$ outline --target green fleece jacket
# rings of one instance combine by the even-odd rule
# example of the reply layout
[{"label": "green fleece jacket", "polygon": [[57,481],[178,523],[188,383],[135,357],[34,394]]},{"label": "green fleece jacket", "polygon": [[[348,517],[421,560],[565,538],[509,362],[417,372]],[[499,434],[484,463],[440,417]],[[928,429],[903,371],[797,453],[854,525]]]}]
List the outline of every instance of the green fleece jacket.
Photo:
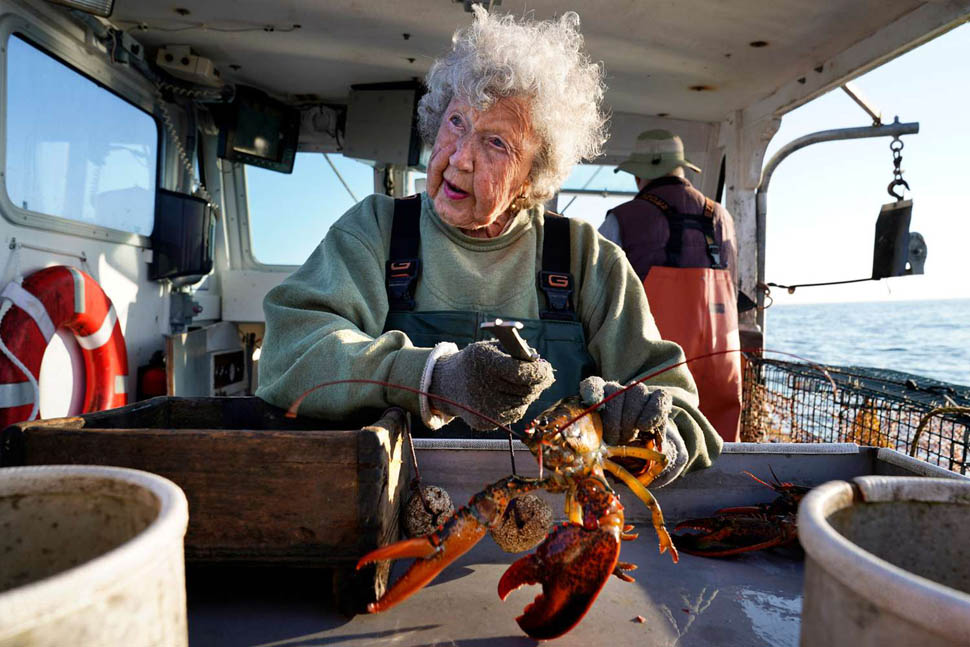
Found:
[{"label": "green fleece jacket", "polygon": [[[324,239],[303,266],[266,296],[264,303],[266,326],[259,365],[259,388],[256,395],[276,406],[287,407],[301,394],[321,382],[351,378],[376,380],[417,389],[432,348],[415,347],[401,331],[382,333],[388,310],[384,270],[390,242],[393,199],[374,194],[353,207],[332,226]],[[471,238],[440,220],[428,196],[423,193],[420,231],[422,267],[415,294],[418,309],[496,312],[510,318],[539,318],[540,306],[536,277],[541,264],[544,216],[541,208],[520,211],[501,235],[490,239]],[[570,220],[571,269],[576,285],[574,304],[584,328],[589,352],[605,380],[629,381],[685,359],[679,346],[660,339],[641,284],[621,249],[598,235],[591,224]],[[687,368],[679,365],[645,382],[667,388],[673,396],[673,418],[690,454],[685,471],[708,466],[721,450],[721,439],[698,410],[696,386]],[[313,392],[300,406],[301,415],[338,419],[360,408],[396,405],[419,414],[419,396],[412,391],[370,384],[328,386]]]}]

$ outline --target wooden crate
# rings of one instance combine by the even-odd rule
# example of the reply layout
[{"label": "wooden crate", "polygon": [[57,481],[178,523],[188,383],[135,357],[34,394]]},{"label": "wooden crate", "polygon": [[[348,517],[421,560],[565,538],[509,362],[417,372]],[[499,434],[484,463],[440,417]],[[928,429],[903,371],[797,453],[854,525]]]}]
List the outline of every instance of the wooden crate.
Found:
[{"label": "wooden crate", "polygon": [[210,563],[281,564],[334,568],[343,608],[358,607],[381,592],[386,584],[388,564],[354,573],[351,569],[361,554],[397,539],[400,501],[405,494],[411,470],[409,456],[404,445],[405,414],[396,408],[361,419],[378,421],[358,427],[358,421],[335,424],[318,420],[285,418],[282,411],[252,397],[188,398],[160,397],[117,409],[74,417],[20,423],[7,428],[0,439],[0,465],[94,464],[130,467],[159,474],[178,484],[188,497],[190,518],[184,545],[187,561]]}]

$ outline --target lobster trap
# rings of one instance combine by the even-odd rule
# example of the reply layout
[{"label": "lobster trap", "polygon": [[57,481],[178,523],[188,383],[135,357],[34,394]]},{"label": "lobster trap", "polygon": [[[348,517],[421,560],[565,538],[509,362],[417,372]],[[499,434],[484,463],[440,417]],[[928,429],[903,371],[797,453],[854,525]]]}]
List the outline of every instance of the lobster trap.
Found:
[{"label": "lobster trap", "polygon": [[745,357],[741,441],[750,442],[846,442],[893,449],[960,474],[967,474],[970,459],[970,388],[896,371],[863,367],[835,367],[767,359],[762,357]]}]

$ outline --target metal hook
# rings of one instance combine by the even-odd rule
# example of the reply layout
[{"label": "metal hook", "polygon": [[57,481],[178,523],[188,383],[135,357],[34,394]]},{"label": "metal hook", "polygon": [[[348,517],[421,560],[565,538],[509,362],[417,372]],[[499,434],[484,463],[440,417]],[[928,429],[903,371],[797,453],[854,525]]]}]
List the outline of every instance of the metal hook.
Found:
[{"label": "metal hook", "polygon": [[887,188],[887,192],[892,196],[898,201],[902,201],[904,198],[904,196],[895,192],[895,187],[900,186],[904,186],[906,190],[911,190],[907,182],[901,178],[897,178],[890,182]]},{"label": "metal hook", "polygon": [[890,150],[892,151],[894,168],[893,172],[894,178],[887,188],[887,192],[898,201],[902,201],[904,197],[902,194],[896,193],[895,188],[902,185],[906,190],[910,190],[908,183],[902,177],[903,171],[901,167],[902,159],[901,151],[905,147],[903,142],[897,134],[890,143]]}]

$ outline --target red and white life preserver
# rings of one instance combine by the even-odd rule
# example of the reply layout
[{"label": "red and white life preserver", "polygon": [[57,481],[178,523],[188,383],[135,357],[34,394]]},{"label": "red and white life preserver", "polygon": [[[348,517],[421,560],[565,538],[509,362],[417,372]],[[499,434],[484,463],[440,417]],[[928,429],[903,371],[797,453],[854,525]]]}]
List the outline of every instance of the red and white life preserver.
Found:
[{"label": "red and white life preserver", "polygon": [[[82,407],[84,413],[127,405],[127,386],[128,366],[126,344],[112,303],[96,281],[84,272],[72,267],[54,266],[37,271],[24,279],[22,285],[11,281],[0,293],[0,297],[12,304],[0,323],[0,338],[6,346],[27,368],[35,380],[39,377],[42,360],[47,346],[57,330],[63,328],[73,333],[80,348],[84,363],[85,385]],[[34,406],[35,388],[19,368],[5,354],[0,354],[0,428],[25,420],[30,416]]]}]

